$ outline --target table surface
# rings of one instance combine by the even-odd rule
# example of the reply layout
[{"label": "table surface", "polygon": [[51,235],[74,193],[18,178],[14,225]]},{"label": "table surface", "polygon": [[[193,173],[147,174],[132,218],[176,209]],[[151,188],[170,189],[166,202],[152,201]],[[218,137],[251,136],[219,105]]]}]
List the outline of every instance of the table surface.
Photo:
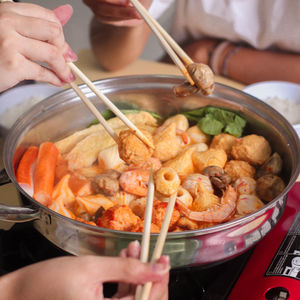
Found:
[{"label": "table surface", "polygon": [[[115,72],[109,72],[103,71],[95,59],[91,51],[87,49],[83,49],[78,54],[78,61],[75,63],[78,68],[89,77],[92,81],[105,78],[128,75],[156,74],[173,75],[182,75],[179,69],[175,65],[157,62],[151,61],[141,60],[137,60],[125,68]],[[221,76],[216,76],[215,81],[238,89],[242,89],[246,86],[240,83]],[[76,83],[81,83],[81,81],[77,79]]]}]

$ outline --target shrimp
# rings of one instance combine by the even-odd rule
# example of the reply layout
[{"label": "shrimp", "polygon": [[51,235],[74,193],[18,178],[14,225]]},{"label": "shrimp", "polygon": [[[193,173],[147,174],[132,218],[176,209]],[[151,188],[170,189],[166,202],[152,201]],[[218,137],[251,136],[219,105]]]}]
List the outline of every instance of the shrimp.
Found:
[{"label": "shrimp", "polygon": [[234,185],[233,185],[239,195],[243,195],[245,194],[250,195],[254,195],[256,192],[256,180],[250,177],[239,177],[234,183]]},{"label": "shrimp", "polygon": [[194,174],[189,174],[184,180],[182,184],[182,187],[186,189],[192,196],[196,196],[197,192],[198,185],[201,183],[207,191],[212,192],[213,192],[213,188],[208,176],[198,173],[192,173]]},{"label": "shrimp", "polygon": [[240,195],[237,202],[237,212],[240,216],[244,216],[252,213],[256,211],[264,206],[264,204],[259,198],[254,195],[250,195],[244,194],[242,195]]},{"label": "shrimp", "polygon": [[197,184],[197,185],[195,197],[191,208],[194,211],[204,211],[220,203],[220,200],[218,196],[217,196],[212,192],[207,191],[204,185],[200,183]]},{"label": "shrimp", "polygon": [[189,210],[184,204],[177,200],[178,207],[180,208],[181,212],[191,220],[209,222],[215,222],[220,223],[227,220],[234,212],[236,208],[237,194],[234,188],[230,184],[226,190],[221,200],[221,204],[216,204],[209,208],[203,211],[198,212]]},{"label": "shrimp", "polygon": [[178,129],[176,129],[176,135],[178,138],[179,143],[181,147],[183,147],[190,144],[191,140],[187,133],[186,132],[186,131]]},{"label": "shrimp", "polygon": [[119,179],[119,183],[121,187],[125,192],[139,196],[146,196],[148,190],[148,186],[147,186],[150,174],[150,170],[140,169],[135,169],[123,172]]}]

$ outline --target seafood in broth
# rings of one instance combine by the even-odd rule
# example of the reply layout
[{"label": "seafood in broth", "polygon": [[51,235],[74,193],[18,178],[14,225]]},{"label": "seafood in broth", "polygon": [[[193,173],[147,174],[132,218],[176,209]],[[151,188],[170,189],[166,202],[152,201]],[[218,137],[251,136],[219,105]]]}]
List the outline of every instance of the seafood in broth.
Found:
[{"label": "seafood in broth", "polygon": [[169,231],[174,232],[201,229],[242,217],[259,209],[282,192],[285,186],[284,182],[281,178],[282,161],[278,153],[274,153],[265,137],[253,134],[240,137],[224,132],[214,135],[210,135],[202,131],[198,126],[191,123],[184,114],[178,114],[167,119],[161,124],[149,112],[141,111],[126,115],[153,143],[156,149],[149,148],[137,137],[116,117],[107,121],[120,137],[117,145],[100,124],[94,125],[76,132],[56,142],[45,142],[38,146],[32,145],[24,153],[17,167],[16,176],[18,183],[31,197],[53,210],[69,218],[92,225],[118,230],[137,232],[142,232],[144,215],[146,205],[147,185],[151,167],[154,171],[155,195],[151,228],[151,232],[155,233],[159,232],[166,211],[168,199],[177,192],[177,198],[170,224]]}]

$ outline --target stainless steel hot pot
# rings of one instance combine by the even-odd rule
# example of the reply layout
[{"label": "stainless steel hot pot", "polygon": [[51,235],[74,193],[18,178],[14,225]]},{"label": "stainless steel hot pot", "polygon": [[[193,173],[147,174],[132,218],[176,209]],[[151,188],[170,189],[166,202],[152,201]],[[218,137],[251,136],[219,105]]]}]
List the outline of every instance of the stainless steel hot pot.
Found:
[{"label": "stainless steel hot pot", "polygon": [[[210,228],[183,232],[169,233],[164,248],[164,253],[170,256],[172,267],[178,267],[192,265],[206,265],[235,257],[250,248],[265,236],[277,223],[285,207],[286,195],[295,182],[300,170],[300,153],[299,138],[291,125],[279,114],[269,106],[255,98],[240,91],[217,83],[213,96],[204,97],[199,94],[183,98],[176,98],[172,91],[173,86],[182,83],[183,79],[179,77],[163,76],[155,76],[135,76],[107,79],[95,82],[96,86],[100,89],[114,102],[129,102],[137,105],[144,109],[155,111],[163,115],[167,115],[183,109],[191,109],[209,105],[214,105],[234,110],[247,119],[248,123],[246,131],[265,136],[272,145],[272,149],[280,154],[284,161],[284,178],[286,182],[286,188],[278,197],[257,212],[242,218]],[[33,220],[35,228],[49,240],[66,251],[75,255],[94,254],[115,256],[133,240],[141,240],[141,233],[123,232],[91,226],[67,218],[52,211],[37,202],[25,193],[18,185],[15,178],[13,167],[13,157],[18,146],[38,145],[42,142],[48,140],[55,141],[75,131],[83,128],[95,118],[70,88],[54,95],[41,102],[17,121],[6,138],[3,151],[3,158],[6,172],[16,187],[30,200],[31,208],[16,208],[0,206],[1,219],[15,221],[26,221]],[[84,92],[100,110],[106,109],[89,89],[83,84],[82,88]],[[157,235],[152,234],[151,245],[153,249]]]}]

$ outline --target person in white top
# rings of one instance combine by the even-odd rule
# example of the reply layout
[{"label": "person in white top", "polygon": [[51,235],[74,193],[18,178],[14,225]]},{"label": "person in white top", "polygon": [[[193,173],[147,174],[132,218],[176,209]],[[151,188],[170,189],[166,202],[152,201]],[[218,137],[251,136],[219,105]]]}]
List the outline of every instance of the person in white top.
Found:
[{"label": "person in white top", "polygon": [[[300,2],[296,0],[287,1],[280,0],[177,0],[171,34],[183,47],[193,60],[211,65],[215,73],[227,76],[240,82],[249,83],[266,80],[286,80],[300,83],[300,41],[297,28],[300,21]],[[141,54],[149,35],[149,29],[135,10],[126,0],[83,0],[92,10],[95,16],[91,24],[91,41],[96,56],[100,64],[107,70],[115,70],[123,67],[135,60]],[[139,0],[155,18],[159,17],[175,0]]]}]

